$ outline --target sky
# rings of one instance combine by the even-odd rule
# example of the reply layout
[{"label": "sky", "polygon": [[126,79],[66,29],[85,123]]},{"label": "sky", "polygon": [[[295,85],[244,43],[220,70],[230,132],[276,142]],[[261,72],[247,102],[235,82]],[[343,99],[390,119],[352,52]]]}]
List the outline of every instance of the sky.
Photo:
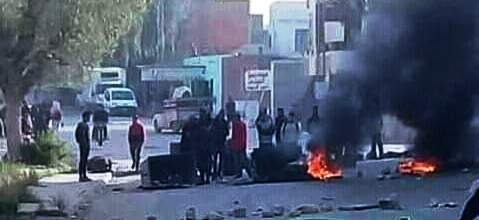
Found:
[{"label": "sky", "polygon": [[273,2],[280,1],[301,1],[305,2],[307,0],[250,0],[251,8],[250,10],[252,14],[263,14],[264,16],[264,20],[266,26],[269,22],[269,12],[270,6]]}]

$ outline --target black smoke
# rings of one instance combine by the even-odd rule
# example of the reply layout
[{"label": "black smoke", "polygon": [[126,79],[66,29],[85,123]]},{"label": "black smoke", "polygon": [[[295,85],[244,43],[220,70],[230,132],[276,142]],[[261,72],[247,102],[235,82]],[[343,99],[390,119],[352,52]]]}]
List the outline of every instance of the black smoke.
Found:
[{"label": "black smoke", "polygon": [[425,0],[377,1],[370,0],[366,26],[356,56],[354,70],[337,77],[332,91],[323,104],[323,119],[322,140],[324,145],[354,147],[366,143],[375,120],[380,114],[389,114],[397,117],[405,124],[417,130],[414,152],[419,156],[434,157],[442,161],[469,154],[474,147],[470,122],[474,118],[475,98],[479,90],[479,70],[477,49],[479,8],[477,0]]}]

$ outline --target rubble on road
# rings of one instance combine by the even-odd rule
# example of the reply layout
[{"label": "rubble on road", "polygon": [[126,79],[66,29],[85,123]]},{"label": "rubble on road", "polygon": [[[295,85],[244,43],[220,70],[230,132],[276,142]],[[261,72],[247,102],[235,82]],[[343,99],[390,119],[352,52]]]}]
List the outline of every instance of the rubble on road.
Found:
[{"label": "rubble on road", "polygon": [[264,211],[261,213],[261,217],[264,218],[274,218],[276,216],[274,212],[270,211]]},{"label": "rubble on road", "polygon": [[17,208],[17,214],[22,215],[34,215],[40,208],[40,204],[38,203],[20,203]]},{"label": "rubble on road", "polygon": [[378,201],[379,207],[380,209],[385,210],[401,210],[403,209],[400,204],[398,200],[397,199],[389,198],[385,198],[387,199],[382,199]]},{"label": "rubble on road", "polygon": [[196,220],[196,208],[194,207],[188,207],[185,212],[185,220]]},{"label": "rubble on road", "polygon": [[211,212],[207,214],[201,219],[204,220],[223,220],[226,218],[223,215],[217,212]]},{"label": "rubble on road", "polygon": [[311,204],[303,204],[295,208],[295,211],[297,211],[301,214],[315,214],[320,213],[320,209],[319,205]]},{"label": "rubble on road", "polygon": [[356,205],[340,206],[338,209],[338,210],[343,211],[362,211],[370,209],[374,209],[379,208],[379,205],[377,204],[354,204]]},{"label": "rubble on road", "polygon": [[434,199],[432,199],[430,204],[429,205],[430,208],[454,208],[458,207],[458,204],[455,202],[440,202]]},{"label": "rubble on road", "polygon": [[247,209],[243,207],[238,207],[233,210],[233,217],[238,218],[246,218],[247,214]]},{"label": "rubble on road", "polygon": [[275,205],[272,210],[272,211],[275,217],[276,216],[283,216],[285,214],[286,210],[287,209],[283,206],[279,205]]}]

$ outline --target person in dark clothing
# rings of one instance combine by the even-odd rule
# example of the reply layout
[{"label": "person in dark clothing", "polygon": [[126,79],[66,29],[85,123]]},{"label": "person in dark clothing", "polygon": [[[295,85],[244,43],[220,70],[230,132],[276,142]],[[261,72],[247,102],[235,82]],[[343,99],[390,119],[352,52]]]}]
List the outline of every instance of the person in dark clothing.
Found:
[{"label": "person in dark clothing", "polygon": [[273,136],[275,132],[275,128],[273,120],[269,114],[268,115],[267,110],[265,107],[260,113],[255,123],[257,129],[259,140],[259,146],[262,147],[272,147],[273,145]]},{"label": "person in dark clothing", "polygon": [[6,107],[4,107],[2,108],[4,109],[0,108],[0,137],[6,137],[6,127],[5,123],[6,113]]},{"label": "person in dark clothing", "polygon": [[180,144],[180,152],[183,154],[193,153],[194,151],[194,145],[196,137],[194,137],[195,133],[195,131],[197,128],[198,123],[198,119],[194,116],[190,116],[184,125],[183,124],[182,130]]},{"label": "person in dark clothing", "polygon": [[371,146],[370,151],[367,156],[368,159],[380,159],[382,158],[384,153],[383,144],[382,134],[383,122],[382,117],[378,117],[374,122],[372,129],[371,136]]},{"label": "person in dark clothing", "polygon": [[34,105],[32,106],[31,115],[33,130],[33,134],[35,138],[39,136],[40,132],[39,129],[40,125],[39,125],[41,121],[40,115],[40,111],[38,106]]},{"label": "person in dark clothing", "polygon": [[282,142],[282,133],[283,127],[285,124],[287,120],[286,115],[285,117],[284,109],[282,108],[278,108],[277,113],[277,115],[275,119],[275,135],[276,143],[279,144]]},{"label": "person in dark clothing", "polygon": [[91,181],[87,176],[87,165],[90,149],[90,144],[89,127],[88,123],[90,120],[91,112],[84,112],[82,115],[82,121],[78,123],[78,124],[75,131],[75,139],[79,146],[80,155],[79,166],[79,181],[82,182]]},{"label": "person in dark clothing", "polygon": [[466,201],[460,216],[459,220],[472,220],[477,219],[475,218],[479,216],[479,190],[477,189],[473,189],[474,187],[474,185],[471,189],[472,194]]},{"label": "person in dark clothing", "polygon": [[229,129],[227,121],[225,119],[225,114],[224,110],[220,110],[220,111],[216,117],[213,121],[211,128],[212,141],[213,151],[213,178],[215,179],[222,176],[222,171],[224,156],[225,147],[226,139],[229,134]]},{"label": "person in dark clothing", "polygon": [[145,140],[145,134],[144,127],[141,123],[138,118],[138,116],[134,116],[132,119],[132,123],[130,127],[129,126],[128,136],[128,140],[130,147],[130,152],[132,159],[132,164],[131,168],[138,172],[139,169],[140,162],[141,156],[141,151],[143,144]]},{"label": "person in dark clothing", "polygon": [[92,139],[97,140],[99,132],[103,132],[101,134],[104,139],[108,139],[108,132],[107,125],[109,121],[109,114],[103,106],[100,106],[94,111],[93,116],[93,121],[94,125],[92,135]]},{"label": "person in dark clothing", "polygon": [[211,119],[207,111],[201,108],[197,127],[196,132],[197,132],[196,137],[197,146],[195,147],[196,153],[197,163],[198,169],[200,173],[200,184],[208,184],[210,180],[211,174],[212,162],[212,158],[211,139],[209,130],[211,125]]},{"label": "person in dark clothing", "polygon": [[313,135],[317,135],[318,131],[319,133],[320,119],[319,114],[319,110],[318,106],[314,106],[312,115],[307,121],[307,123],[306,128],[309,133]]}]

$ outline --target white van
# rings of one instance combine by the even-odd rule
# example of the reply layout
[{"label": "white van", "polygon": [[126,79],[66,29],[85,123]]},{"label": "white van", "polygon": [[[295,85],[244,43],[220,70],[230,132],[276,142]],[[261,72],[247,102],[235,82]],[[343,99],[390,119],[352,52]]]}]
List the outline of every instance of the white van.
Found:
[{"label": "white van", "polygon": [[127,88],[107,88],[104,92],[104,101],[103,106],[109,111],[110,115],[126,115],[130,116],[136,113],[137,107],[138,109],[138,104],[134,93],[131,89]]}]

